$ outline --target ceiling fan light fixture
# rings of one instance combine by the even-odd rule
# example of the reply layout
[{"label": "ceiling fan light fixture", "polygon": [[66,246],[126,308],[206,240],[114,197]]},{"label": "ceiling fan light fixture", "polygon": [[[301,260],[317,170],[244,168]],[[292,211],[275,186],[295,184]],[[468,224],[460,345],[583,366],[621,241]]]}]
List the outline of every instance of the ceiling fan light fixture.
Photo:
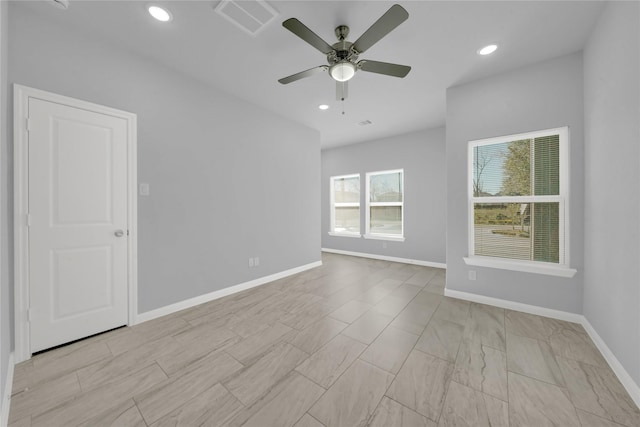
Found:
[{"label": "ceiling fan light fixture", "polygon": [[349,80],[355,75],[356,67],[353,63],[343,60],[332,65],[329,69],[330,74],[333,79],[339,82],[344,82]]},{"label": "ceiling fan light fixture", "polygon": [[156,5],[150,5],[147,9],[150,15],[157,20],[163,22],[168,22],[172,20],[172,16],[170,12],[168,10]]},{"label": "ceiling fan light fixture", "polygon": [[497,50],[498,46],[495,44],[490,44],[492,45],[488,45],[478,50],[477,53],[482,56],[489,55]]}]

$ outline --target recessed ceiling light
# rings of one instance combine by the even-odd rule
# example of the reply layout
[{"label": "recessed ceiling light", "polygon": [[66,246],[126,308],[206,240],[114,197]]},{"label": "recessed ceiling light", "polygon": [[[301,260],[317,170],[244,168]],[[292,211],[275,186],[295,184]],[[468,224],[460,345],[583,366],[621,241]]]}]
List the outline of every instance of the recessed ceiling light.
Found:
[{"label": "recessed ceiling light", "polygon": [[317,107],[321,110],[325,110],[329,109],[329,105],[323,104],[322,104]]},{"label": "recessed ceiling light", "polygon": [[486,46],[478,50],[477,53],[480,55],[488,55],[496,51],[498,47],[497,45],[493,44]]},{"label": "recessed ceiling light", "polygon": [[163,8],[158,6],[153,5],[148,7],[148,11],[151,16],[157,20],[161,21],[162,22],[167,22],[172,20],[172,16],[170,12],[167,10]]}]

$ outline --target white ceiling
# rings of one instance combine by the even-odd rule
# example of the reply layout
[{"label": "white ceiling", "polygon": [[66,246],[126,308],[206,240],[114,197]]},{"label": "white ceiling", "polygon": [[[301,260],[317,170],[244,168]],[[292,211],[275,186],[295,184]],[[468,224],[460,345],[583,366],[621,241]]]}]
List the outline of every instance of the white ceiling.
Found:
[{"label": "white ceiling", "polygon": [[[165,24],[153,20],[146,12],[147,1],[70,1],[70,7],[65,12],[40,2],[24,2],[20,5],[63,25],[74,27],[110,41],[194,78],[319,131],[323,148],[374,139],[444,125],[446,112],[446,88],[555,57],[581,50],[604,4],[591,1],[470,1],[398,1],[409,12],[410,18],[359,58],[410,65],[413,69],[404,80],[360,71],[351,81],[343,116],[341,103],[335,100],[335,84],[326,73],[283,86],[276,81],[280,78],[327,62],[323,55],[281,26],[281,21],[295,16],[330,44],[335,43],[334,28],[343,23],[351,28],[349,40],[354,41],[396,1],[272,1],[268,3],[281,14],[256,36],[249,35],[214,12],[219,1],[158,1],[154,3],[166,6],[174,16],[173,22]],[[501,46],[496,53],[487,57],[477,56],[476,50],[492,42]],[[330,104],[330,110],[319,111],[318,104]],[[358,126],[363,120],[371,120],[372,126]]]}]

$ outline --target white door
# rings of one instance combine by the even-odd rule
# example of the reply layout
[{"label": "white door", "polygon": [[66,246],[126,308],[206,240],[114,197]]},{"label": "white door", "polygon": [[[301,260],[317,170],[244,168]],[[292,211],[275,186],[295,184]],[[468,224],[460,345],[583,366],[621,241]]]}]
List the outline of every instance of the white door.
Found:
[{"label": "white door", "polygon": [[30,348],[35,352],[127,324],[128,314],[127,253],[128,249],[127,203],[127,121],[122,118],[29,97],[28,154],[29,256]]}]

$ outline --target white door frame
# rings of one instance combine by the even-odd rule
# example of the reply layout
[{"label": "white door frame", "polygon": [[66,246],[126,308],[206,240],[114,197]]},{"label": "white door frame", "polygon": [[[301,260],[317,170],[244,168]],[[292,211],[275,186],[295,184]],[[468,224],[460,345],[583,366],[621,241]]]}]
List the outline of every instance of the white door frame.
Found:
[{"label": "white door frame", "polygon": [[15,334],[15,363],[31,359],[28,310],[30,300],[28,227],[27,222],[29,193],[28,146],[27,130],[28,124],[28,99],[33,98],[121,118],[127,121],[127,159],[128,191],[127,200],[128,208],[127,217],[129,234],[128,239],[128,264],[127,268],[128,288],[128,325],[136,324],[137,313],[137,139],[137,118],[135,114],[16,84],[14,84],[14,256],[14,312]]}]

